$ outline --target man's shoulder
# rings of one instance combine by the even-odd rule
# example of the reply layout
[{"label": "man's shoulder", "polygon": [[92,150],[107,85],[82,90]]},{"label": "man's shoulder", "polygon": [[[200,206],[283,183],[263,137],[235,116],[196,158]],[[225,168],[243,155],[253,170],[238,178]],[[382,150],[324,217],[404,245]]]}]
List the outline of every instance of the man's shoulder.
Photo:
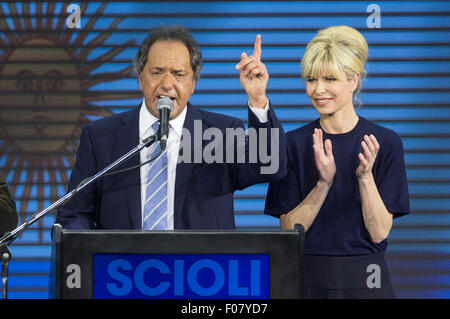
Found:
[{"label": "man's shoulder", "polygon": [[220,113],[208,111],[197,108],[195,108],[196,112],[198,112],[199,118],[197,119],[201,119],[204,120],[209,127],[231,127],[236,125],[236,123],[241,124],[242,124],[242,120],[238,118],[232,116],[226,115]]},{"label": "man's shoulder", "polygon": [[116,129],[120,123],[124,123],[131,119],[135,116],[138,111],[135,107],[133,109],[101,118],[91,122],[85,125],[84,128],[88,130],[101,131]]}]

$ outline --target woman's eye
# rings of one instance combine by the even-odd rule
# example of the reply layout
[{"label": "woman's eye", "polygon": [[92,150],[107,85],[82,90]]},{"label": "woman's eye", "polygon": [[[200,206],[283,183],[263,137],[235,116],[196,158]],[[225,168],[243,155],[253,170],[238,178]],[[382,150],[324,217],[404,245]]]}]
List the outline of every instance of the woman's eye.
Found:
[{"label": "woman's eye", "polygon": [[316,79],[311,78],[307,78],[306,81],[308,82],[312,82],[316,80]]}]

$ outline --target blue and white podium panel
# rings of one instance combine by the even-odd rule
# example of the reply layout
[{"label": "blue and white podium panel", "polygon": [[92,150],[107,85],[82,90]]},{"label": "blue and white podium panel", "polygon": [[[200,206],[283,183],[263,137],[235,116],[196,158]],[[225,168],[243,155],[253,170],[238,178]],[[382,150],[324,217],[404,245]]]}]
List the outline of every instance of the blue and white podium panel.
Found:
[{"label": "blue and white podium panel", "polygon": [[258,298],[268,299],[270,295],[270,271],[269,254],[126,254],[94,254],[94,298],[131,298],[135,299],[146,298],[163,298],[167,299],[182,298],[194,299],[199,298],[243,298],[247,299]]}]

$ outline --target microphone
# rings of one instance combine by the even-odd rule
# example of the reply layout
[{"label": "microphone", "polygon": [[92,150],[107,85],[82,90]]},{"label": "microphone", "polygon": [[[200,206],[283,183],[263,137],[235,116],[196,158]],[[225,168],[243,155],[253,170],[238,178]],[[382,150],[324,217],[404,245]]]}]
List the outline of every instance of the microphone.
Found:
[{"label": "microphone", "polygon": [[170,113],[173,108],[173,104],[172,100],[168,97],[164,96],[161,96],[158,101],[157,106],[160,116],[160,124],[159,128],[158,135],[160,141],[161,151],[165,149],[169,133],[169,117]]}]

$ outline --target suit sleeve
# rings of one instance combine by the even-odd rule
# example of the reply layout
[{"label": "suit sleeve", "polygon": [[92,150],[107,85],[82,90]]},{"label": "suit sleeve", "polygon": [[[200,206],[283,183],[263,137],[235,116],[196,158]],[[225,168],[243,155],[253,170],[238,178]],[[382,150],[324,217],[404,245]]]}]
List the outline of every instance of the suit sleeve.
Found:
[{"label": "suit sleeve", "polygon": [[[268,114],[268,121],[264,123],[260,122],[255,114],[249,108],[249,128],[246,135],[243,121],[234,118],[223,124],[220,142],[215,144],[215,150],[220,150],[222,160],[199,164],[195,168],[190,179],[189,191],[202,200],[207,200],[229,194],[237,190],[241,190],[255,184],[269,182],[283,178],[287,172],[286,138],[283,128],[273,112],[269,107]],[[207,153],[208,148],[203,149]]]},{"label": "suit sleeve", "polygon": [[[245,160],[243,163],[236,157],[233,165],[229,165],[230,172],[233,181],[234,189],[243,189],[254,184],[275,181],[282,179],[287,174],[287,143],[286,136],[282,127],[273,110],[273,108],[269,107],[268,114],[268,121],[265,123],[261,123],[252,111],[248,109],[249,124],[244,144],[236,140],[236,155],[241,150],[245,148]],[[239,123],[234,123],[238,127],[243,127],[243,123],[239,121]]]},{"label": "suit sleeve", "polygon": [[7,184],[4,180],[0,174],[0,235],[8,231],[10,231],[16,227],[18,222],[18,218],[15,203],[12,197]]},{"label": "suit sleeve", "polygon": [[274,181],[269,184],[268,190],[266,198],[265,209],[264,213],[276,217],[280,218],[280,215],[288,213],[292,210],[302,201],[298,184],[296,175],[288,166],[288,174],[282,179],[278,181]]},{"label": "suit sleeve", "polygon": [[[91,229],[95,228],[94,220],[98,205],[97,200],[95,182],[85,188],[73,197],[64,205],[57,210],[57,214],[55,222],[61,224],[64,229]],[[76,157],[76,161],[70,178],[68,191],[75,189],[84,179],[95,174],[97,170],[94,150],[88,129],[84,127],[81,134],[79,148]]]}]

